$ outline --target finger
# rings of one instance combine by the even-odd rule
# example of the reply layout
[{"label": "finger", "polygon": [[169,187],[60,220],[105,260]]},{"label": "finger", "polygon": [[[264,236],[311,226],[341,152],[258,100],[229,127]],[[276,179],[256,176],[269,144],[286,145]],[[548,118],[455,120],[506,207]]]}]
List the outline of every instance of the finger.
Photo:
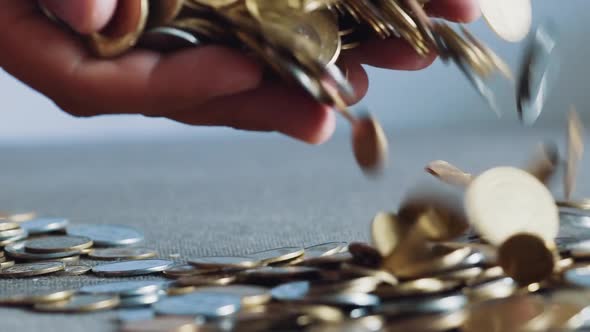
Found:
[{"label": "finger", "polygon": [[353,87],[355,94],[355,98],[352,100],[348,100],[349,103],[354,104],[361,100],[365,96],[367,92],[369,83],[367,73],[358,61],[351,57],[344,55],[338,60],[338,65],[341,69],[344,74]]},{"label": "finger", "polygon": [[471,22],[479,18],[480,14],[479,6],[477,4],[475,0],[432,0],[425,5],[425,8],[428,14],[437,17],[442,17],[453,21],[466,23]]},{"label": "finger", "polygon": [[[81,116],[108,113],[126,113],[151,112],[194,104],[208,98],[235,93],[254,88],[261,82],[261,70],[258,64],[234,50],[210,46],[187,50],[164,56],[151,52],[137,50],[115,60],[102,60],[89,56],[82,42],[56,26],[40,15],[33,1],[5,1],[1,2],[0,23],[0,49],[11,49],[10,54],[0,51],[0,63],[5,70],[51,98],[61,107]],[[89,103],[88,100],[97,100],[101,103]]]},{"label": "finger", "polygon": [[65,22],[76,31],[82,34],[89,34],[100,30],[105,27],[112,17],[116,8],[117,0],[41,0],[45,7],[51,11],[52,13]]},{"label": "finger", "polygon": [[198,110],[191,109],[166,115],[173,120],[192,125],[228,126],[238,129],[261,131],[277,131],[297,139],[313,144],[318,144],[327,140],[332,134],[335,128],[335,114],[329,107],[319,104],[309,97],[302,91],[285,86],[274,84],[267,84],[255,90],[241,93],[233,96],[216,99],[200,106]]},{"label": "finger", "polygon": [[424,56],[418,54],[405,40],[398,38],[392,38],[384,40],[372,39],[362,44],[358,47],[346,53],[346,57],[353,59],[361,63],[377,67],[400,70],[418,70],[423,69],[431,65],[436,58],[436,54],[432,52]]}]

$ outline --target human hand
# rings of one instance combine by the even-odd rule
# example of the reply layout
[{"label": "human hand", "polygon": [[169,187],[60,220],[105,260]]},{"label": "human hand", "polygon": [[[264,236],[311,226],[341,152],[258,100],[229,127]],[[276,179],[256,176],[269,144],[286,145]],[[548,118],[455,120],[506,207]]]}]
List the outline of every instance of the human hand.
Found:
[{"label": "human hand", "polygon": [[[170,54],[160,54],[152,51],[136,49],[116,59],[97,59],[90,54],[83,43],[74,35],[56,26],[42,15],[34,0],[0,0],[0,67],[54,101],[63,110],[75,116],[85,117],[106,114],[140,114],[152,117],[164,117],[190,125],[227,126],[246,130],[277,131],[309,143],[320,143],[330,138],[335,126],[335,114],[329,107],[319,104],[301,90],[264,81],[262,77],[262,69],[258,63],[235,50],[219,46],[208,46],[183,50]],[[425,68],[435,60],[435,54],[422,58],[404,41],[399,39],[369,41],[342,56],[338,65],[346,69],[358,99],[363,97],[368,87],[368,78],[361,64],[400,70],[415,70]],[[118,0],[42,0],[45,6],[79,33],[86,34],[98,31],[108,24],[116,8]],[[425,7],[429,14],[463,22],[473,21],[480,13],[473,0],[432,0]]]}]

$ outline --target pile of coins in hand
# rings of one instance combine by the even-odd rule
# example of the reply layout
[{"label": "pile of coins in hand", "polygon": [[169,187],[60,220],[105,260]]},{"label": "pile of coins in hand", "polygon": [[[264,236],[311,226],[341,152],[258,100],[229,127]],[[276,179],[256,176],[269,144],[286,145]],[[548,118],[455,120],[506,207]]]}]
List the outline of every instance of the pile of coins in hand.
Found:
[{"label": "pile of coins in hand", "polygon": [[[404,38],[422,57],[437,52],[445,62],[450,59],[458,66],[495,111],[499,113],[493,91],[485,84],[497,71],[508,78],[512,77],[510,69],[495,53],[464,28],[455,29],[441,19],[430,19],[423,8],[427,0],[178,0],[130,0],[119,2],[114,18],[103,31],[85,36],[91,49],[100,57],[112,57],[120,55],[135,47],[145,48],[165,52],[212,43],[233,47],[255,56],[284,81],[298,85],[319,102],[332,106],[351,123],[353,148],[357,162],[367,174],[376,174],[386,164],[388,151],[387,140],[378,122],[369,114],[356,115],[348,109],[349,102],[354,99],[354,92],[344,73],[335,64],[342,53],[354,48],[370,38]],[[506,40],[517,41],[525,36],[530,28],[530,0],[509,1],[482,1],[486,5],[481,7],[492,28]],[[42,8],[46,15],[58,21],[46,8]]]},{"label": "pile of coins in hand", "polygon": [[[93,274],[104,279],[88,279],[88,284],[78,289],[49,289],[0,295],[0,305],[21,306],[44,312],[74,313],[117,309],[121,332],[158,331],[435,331],[521,331],[574,330],[590,326],[587,307],[590,302],[590,234],[588,230],[590,205],[587,200],[570,200],[583,150],[583,127],[573,109],[568,117],[566,170],[564,178],[564,199],[556,201],[547,186],[562,164],[555,143],[541,144],[525,168],[501,166],[492,168],[476,175],[467,173],[448,162],[438,160],[427,164],[426,171],[448,185],[420,187],[408,194],[396,212],[378,212],[371,224],[372,244],[333,242],[306,247],[287,247],[245,253],[241,256],[222,256],[158,258],[155,251],[140,246],[144,235],[129,226],[103,224],[75,225],[62,218],[39,218],[30,213],[3,216],[0,226],[1,265],[0,278],[21,278],[46,275],[71,276]],[[161,277],[148,280],[107,281],[109,277],[123,278],[136,276]]]}]

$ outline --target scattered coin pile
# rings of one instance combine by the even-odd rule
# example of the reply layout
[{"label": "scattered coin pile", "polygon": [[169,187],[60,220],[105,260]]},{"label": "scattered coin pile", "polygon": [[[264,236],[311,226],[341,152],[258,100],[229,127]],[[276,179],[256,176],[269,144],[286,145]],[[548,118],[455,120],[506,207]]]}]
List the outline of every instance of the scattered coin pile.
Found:
[{"label": "scattered coin pile", "polygon": [[[352,49],[371,38],[404,38],[422,57],[436,51],[445,62],[450,59],[457,65],[495,112],[500,113],[494,94],[487,82],[496,72],[512,79],[511,71],[504,61],[463,27],[458,31],[442,20],[430,18],[423,8],[428,0],[164,0],[130,0],[119,2],[114,18],[103,31],[85,36],[91,49],[100,57],[111,57],[121,55],[136,46],[165,52],[212,43],[221,44],[240,49],[258,58],[281,79],[300,86],[318,101],[331,106],[351,123],[353,148],[357,162],[367,174],[378,174],[387,162],[387,140],[379,123],[369,114],[354,115],[348,108],[348,102],[354,98],[354,92],[344,73],[335,64],[342,52]],[[531,0],[505,1],[481,0],[483,13],[493,30],[506,40],[515,42],[525,38],[531,27]],[[531,91],[534,87],[522,85],[520,103],[521,107],[539,91]],[[536,74],[544,65],[531,59],[528,63]],[[40,6],[46,16],[59,23],[58,19],[46,8]],[[537,77],[526,76],[523,69],[523,78],[539,83]]]}]

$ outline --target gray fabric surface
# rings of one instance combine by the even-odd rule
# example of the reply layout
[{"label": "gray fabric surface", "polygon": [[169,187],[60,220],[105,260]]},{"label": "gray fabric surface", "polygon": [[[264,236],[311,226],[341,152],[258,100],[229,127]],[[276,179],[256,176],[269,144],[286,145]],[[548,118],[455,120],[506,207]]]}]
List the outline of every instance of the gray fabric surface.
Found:
[{"label": "gray fabric surface", "polygon": [[[391,166],[378,181],[364,178],[354,164],[347,137],[341,136],[322,146],[309,146],[273,136],[248,136],[243,138],[193,139],[159,142],[153,140],[143,142],[30,146],[0,146],[0,208],[8,210],[35,210],[44,215],[69,217],[73,223],[120,223],[138,227],[145,232],[148,246],[155,248],[161,255],[180,254],[180,259],[198,255],[237,254],[287,245],[309,245],[329,241],[368,240],[369,221],[377,211],[396,208],[405,191],[420,182],[436,182],[423,172],[424,165],[432,159],[445,159],[474,174],[496,165],[524,165],[539,140],[553,137],[563,147],[564,139],[562,132],[502,131],[446,133],[442,132],[387,133],[391,140]],[[0,331],[77,331],[94,332],[115,330],[112,312],[81,315],[57,315],[33,313],[24,310],[0,308]],[[63,278],[49,277],[0,281],[0,294],[12,293],[31,288],[75,288],[103,280],[92,276]],[[578,192],[582,195],[589,192],[589,174],[582,174]]]}]

